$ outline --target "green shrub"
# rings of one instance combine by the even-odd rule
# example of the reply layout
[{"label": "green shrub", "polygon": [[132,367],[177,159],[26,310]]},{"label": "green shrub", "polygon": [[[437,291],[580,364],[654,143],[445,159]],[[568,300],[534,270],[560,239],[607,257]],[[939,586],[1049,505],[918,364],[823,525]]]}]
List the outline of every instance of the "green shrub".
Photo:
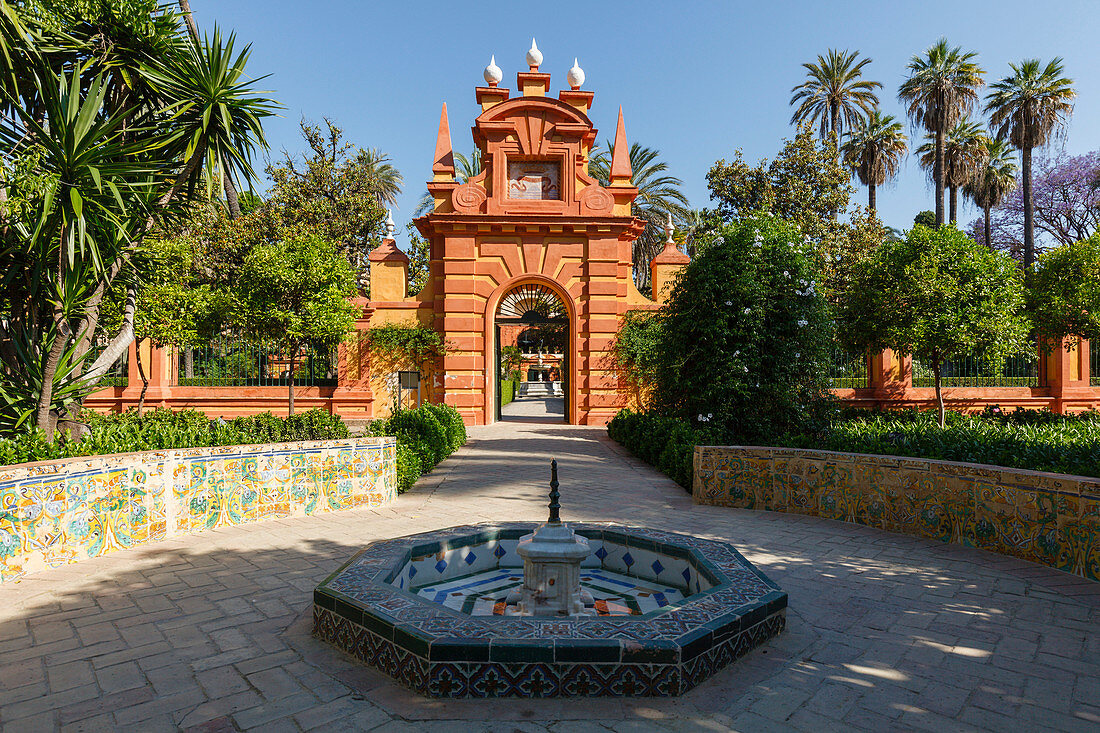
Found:
[{"label": "green shrub", "polygon": [[303,412],[286,419],[267,413],[237,418],[230,421],[210,419],[201,411],[156,409],[139,415],[133,410],[122,413],[104,414],[85,412],[83,418],[88,426],[88,433],[79,441],[59,440],[51,445],[39,431],[23,433],[0,440],[0,465],[80,456],[195,447],[341,439],[349,437],[349,431],[341,419],[318,410]]},{"label": "green shrub", "polygon": [[391,435],[396,437],[398,442],[397,462],[398,488],[399,492],[407,491],[425,473],[464,444],[467,438],[464,424],[458,411],[449,405],[425,404],[416,409],[399,411],[387,419],[372,421],[365,430],[371,435]]},{"label": "green shrub", "polygon": [[706,432],[692,427],[685,422],[650,411],[640,413],[624,408],[608,424],[609,436],[639,458],[660,470],[686,489],[691,491],[694,445],[706,443]]},{"label": "green shrub", "polygon": [[502,380],[500,384],[501,400],[501,405],[502,407],[512,402],[515,398],[516,383],[509,379],[507,380]]}]

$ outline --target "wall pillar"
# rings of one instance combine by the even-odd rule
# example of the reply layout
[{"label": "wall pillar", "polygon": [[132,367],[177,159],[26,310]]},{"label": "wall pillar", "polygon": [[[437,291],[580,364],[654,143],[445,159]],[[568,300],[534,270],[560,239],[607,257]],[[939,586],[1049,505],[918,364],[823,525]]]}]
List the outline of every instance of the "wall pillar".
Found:
[{"label": "wall pillar", "polygon": [[904,399],[912,386],[912,356],[897,353],[890,349],[884,349],[883,351],[870,354],[869,387],[873,389],[876,400],[897,400]]},{"label": "wall pillar", "polygon": [[1089,344],[1085,339],[1075,343],[1067,337],[1058,347],[1051,350],[1041,349],[1040,354],[1040,367],[1052,398],[1051,411],[1062,414],[1085,409],[1094,402],[1094,393],[1090,386]]}]

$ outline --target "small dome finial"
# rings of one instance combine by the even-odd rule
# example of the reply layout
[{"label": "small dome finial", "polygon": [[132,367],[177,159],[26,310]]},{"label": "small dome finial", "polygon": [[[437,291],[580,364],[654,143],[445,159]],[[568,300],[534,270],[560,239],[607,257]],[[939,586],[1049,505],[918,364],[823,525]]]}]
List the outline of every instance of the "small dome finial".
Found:
[{"label": "small dome finial", "polygon": [[667,240],[666,244],[674,245],[673,236],[674,228],[673,221],[670,211],[668,214],[667,222],[665,226],[665,231],[667,235]]},{"label": "small dome finial", "polygon": [[387,208],[387,218],[385,223],[387,238],[393,239],[396,227],[392,216],[392,212]]},{"label": "small dome finial", "polygon": [[492,55],[490,63],[485,69],[483,75],[485,80],[489,85],[491,87],[496,87],[503,77],[502,70],[495,64],[495,55]]},{"label": "small dome finial", "polygon": [[585,80],[585,76],[584,72],[579,66],[577,59],[575,58],[573,67],[568,71],[567,80],[570,86],[574,90],[579,90]]},{"label": "small dome finial", "polygon": [[543,55],[538,49],[534,38],[532,38],[532,44],[526,55],[526,60],[531,70],[529,71],[536,72],[543,61]]}]

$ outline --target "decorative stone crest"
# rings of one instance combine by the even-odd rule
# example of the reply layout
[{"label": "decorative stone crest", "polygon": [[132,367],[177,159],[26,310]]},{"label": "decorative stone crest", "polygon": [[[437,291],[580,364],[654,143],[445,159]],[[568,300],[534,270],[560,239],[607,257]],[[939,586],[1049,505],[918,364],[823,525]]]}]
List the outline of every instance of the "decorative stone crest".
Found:
[{"label": "decorative stone crest", "polygon": [[610,215],[614,205],[614,198],[610,192],[598,185],[589,185],[579,194],[578,199],[581,205],[583,214],[596,215]]},{"label": "decorative stone crest", "polygon": [[487,197],[485,189],[480,185],[473,183],[466,183],[456,188],[452,194],[452,204],[456,211],[463,213],[476,213],[480,212],[482,204],[486,201]]}]

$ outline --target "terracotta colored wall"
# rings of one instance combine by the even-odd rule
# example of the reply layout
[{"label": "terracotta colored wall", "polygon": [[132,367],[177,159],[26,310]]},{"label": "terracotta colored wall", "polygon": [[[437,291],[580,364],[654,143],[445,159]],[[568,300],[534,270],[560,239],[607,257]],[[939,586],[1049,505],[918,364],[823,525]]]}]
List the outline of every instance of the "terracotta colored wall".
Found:
[{"label": "terracotta colored wall", "polygon": [[867,525],[880,529],[984,549],[1033,561],[1094,580],[1100,580],[1100,479],[933,460],[766,447],[702,446],[695,448],[693,498],[698,503],[760,510],[792,512]]},{"label": "terracotta colored wall", "polygon": [[396,498],[396,439],[389,437],[186,449],[87,457],[0,467],[0,581],[14,580],[37,570],[59,566],[183,534],[195,533],[222,526],[384,504]]}]

